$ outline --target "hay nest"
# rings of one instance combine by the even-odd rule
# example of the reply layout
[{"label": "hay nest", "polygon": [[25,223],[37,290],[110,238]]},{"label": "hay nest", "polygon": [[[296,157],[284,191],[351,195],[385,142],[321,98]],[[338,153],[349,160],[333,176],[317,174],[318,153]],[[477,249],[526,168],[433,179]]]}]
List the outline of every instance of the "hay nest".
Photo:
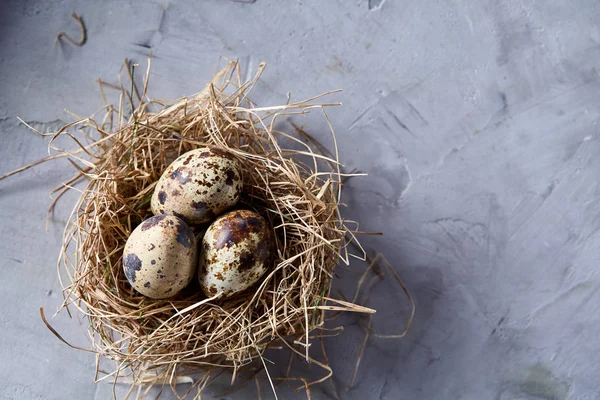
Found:
[{"label": "hay nest", "polygon": [[[247,97],[264,67],[248,82],[241,82],[238,65],[230,62],[201,93],[193,97],[165,103],[151,100],[146,97],[149,68],[141,92],[133,84],[130,91],[123,89],[119,107],[106,106],[103,118],[86,118],[68,125],[52,136],[51,145],[58,136],[69,135],[80,148],[69,152],[62,151],[49,159],[68,157],[79,171],[64,187],[62,193],[83,177],[89,179],[66,226],[59,266],[64,296],[63,309],[74,307],[88,319],[92,351],[116,362],[116,371],[105,372],[105,377],[127,376],[132,384],[152,383],[175,384],[182,375],[232,369],[234,377],[240,368],[263,356],[264,349],[277,342],[328,370],[324,379],[332,374],[326,363],[310,359],[308,342],[323,330],[326,310],[372,313],[368,308],[330,297],[332,273],[339,262],[348,263],[348,243],[356,239],[339,213],[342,174],[336,151],[331,154],[299,128],[296,136],[275,130],[275,123],[286,116],[316,111],[330,124],[324,109],[332,105],[315,102],[319,97],[272,107],[256,107]],[[244,193],[240,206],[256,210],[270,222],[276,235],[277,256],[273,266],[255,286],[232,298],[207,301],[196,281],[174,298],[154,301],[135,292],[125,278],[122,267],[122,251],[129,235],[138,224],[151,215],[149,203],[156,182],[170,162],[185,152],[206,145],[219,146],[234,155],[244,167]],[[67,131],[77,125],[85,137],[79,139]],[[129,104],[131,111],[127,119],[123,110]]]}]

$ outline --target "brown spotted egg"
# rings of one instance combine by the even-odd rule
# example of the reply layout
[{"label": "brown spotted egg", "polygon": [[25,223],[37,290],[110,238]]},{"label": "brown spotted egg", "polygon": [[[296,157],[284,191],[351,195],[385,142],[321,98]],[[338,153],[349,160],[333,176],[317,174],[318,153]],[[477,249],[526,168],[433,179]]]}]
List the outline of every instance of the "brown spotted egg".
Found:
[{"label": "brown spotted egg", "polygon": [[207,230],[203,238],[200,253],[198,278],[203,292],[210,297],[220,294],[224,296],[229,296],[244,290],[256,283],[269,267],[273,259],[273,236],[270,228],[264,218],[252,211],[244,210],[239,210],[226,213],[214,221]]},{"label": "brown spotted egg", "polygon": [[191,224],[198,224],[210,221],[222,212],[238,202],[243,185],[240,165],[236,159],[228,153],[218,148],[204,147],[187,152],[179,157],[167,167],[157,184],[151,200],[151,211],[156,215],[165,213],[178,216]]},{"label": "brown spotted egg", "polygon": [[181,218],[163,214],[148,219],[138,226],[130,235],[125,246],[123,256],[123,266],[126,278],[136,291],[148,297],[155,299],[167,298],[176,294],[189,284],[196,270],[197,258],[197,248],[194,234],[189,226]]}]

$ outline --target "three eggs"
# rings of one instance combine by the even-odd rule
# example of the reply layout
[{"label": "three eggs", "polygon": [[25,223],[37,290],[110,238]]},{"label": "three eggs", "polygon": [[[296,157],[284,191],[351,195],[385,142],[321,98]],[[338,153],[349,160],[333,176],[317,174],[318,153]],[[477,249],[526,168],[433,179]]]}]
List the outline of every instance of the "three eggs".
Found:
[{"label": "three eggs", "polygon": [[[272,231],[265,219],[254,211],[240,209],[223,213],[239,202],[243,187],[242,172],[239,163],[232,155],[218,148],[204,147],[183,154],[169,165],[157,183],[151,199],[151,208],[154,215],[135,228],[126,242],[123,255],[123,266],[126,278],[137,292],[154,299],[168,298],[178,293],[190,283],[196,273],[202,290],[208,296],[230,296],[246,289],[258,281],[268,268],[274,254],[274,241]],[[211,222],[203,236],[194,234],[194,226]]]}]

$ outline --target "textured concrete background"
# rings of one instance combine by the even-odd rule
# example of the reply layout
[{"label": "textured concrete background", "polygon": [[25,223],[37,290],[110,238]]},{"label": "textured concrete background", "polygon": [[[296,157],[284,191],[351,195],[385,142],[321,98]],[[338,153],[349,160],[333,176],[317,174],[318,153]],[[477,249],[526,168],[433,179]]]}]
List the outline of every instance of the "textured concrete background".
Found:
[{"label": "textured concrete background", "polygon": [[[409,0],[293,1],[257,0],[254,4],[229,1],[3,1],[0,15],[0,174],[46,155],[45,142],[18,123],[17,115],[41,130],[54,130],[69,119],[64,107],[84,116],[102,106],[96,77],[114,82],[125,57],[143,62],[151,48],[154,56],[150,94],[169,99],[198,91],[218,68],[220,57],[239,58],[249,73],[263,60],[270,64],[253,99],[261,104],[278,104],[290,90],[297,99],[340,87],[345,91],[334,97],[345,105],[330,112],[345,164],[371,175],[349,181],[346,216],[361,221],[363,230],[382,231],[385,236],[364,238],[366,247],[383,251],[414,294],[419,309],[412,329],[404,340],[369,339],[354,389],[346,389],[364,332],[353,318],[342,337],[326,342],[341,399],[416,399],[579,400],[600,398],[599,248],[600,96],[600,3],[596,0],[481,0]],[[39,319],[38,307],[55,310],[61,299],[55,264],[63,224],[75,197],[65,198],[46,233],[43,220],[50,201],[47,192],[69,176],[67,163],[49,164],[0,183],[0,283],[0,399],[111,399],[112,386],[92,383],[94,356],[68,349],[48,332]],[[379,310],[372,327],[379,333],[399,332],[408,313],[405,302],[390,279],[375,286],[368,304]],[[89,41],[82,47],[52,45],[57,32],[65,31],[77,38],[78,29],[70,14],[75,11],[84,17]],[[62,315],[52,321],[70,342],[85,345],[85,328]],[[356,264],[353,271],[341,271],[338,286],[348,293],[363,266]],[[314,399],[332,398],[330,384],[314,389]],[[256,398],[253,387],[224,398]],[[308,127],[319,135],[325,125],[311,118]],[[294,398],[285,388],[280,398]],[[264,383],[263,398],[271,396]]]}]

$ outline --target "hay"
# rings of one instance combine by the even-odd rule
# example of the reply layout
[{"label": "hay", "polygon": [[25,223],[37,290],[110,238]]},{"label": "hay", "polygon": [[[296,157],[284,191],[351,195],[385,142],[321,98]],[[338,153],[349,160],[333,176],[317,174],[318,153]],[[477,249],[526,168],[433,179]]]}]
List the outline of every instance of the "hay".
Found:
[{"label": "hay", "polygon": [[[333,299],[329,293],[335,265],[349,263],[348,245],[353,242],[363,260],[367,257],[339,212],[342,180],[351,174],[343,174],[336,149],[332,154],[296,125],[298,137],[275,130],[275,123],[292,115],[319,112],[331,129],[325,109],[337,103],[318,103],[321,96],[277,106],[257,107],[247,98],[265,66],[261,64],[256,75],[247,82],[242,82],[237,62],[230,62],[201,93],[168,103],[150,100],[147,95],[150,60],[141,93],[133,83],[133,71],[127,70],[132,87],[112,86],[121,92],[118,109],[106,102],[101,119],[94,116],[73,122],[52,135],[49,147],[58,152],[41,161],[68,158],[77,170],[76,175],[62,186],[50,208],[83,177],[88,181],[67,223],[58,265],[64,299],[60,312],[74,308],[87,319],[92,351],[98,355],[96,381],[127,378],[134,388],[146,384],[172,385],[189,382],[192,374],[203,374],[194,384],[199,390],[223,370],[232,370],[232,383],[241,368],[259,359],[269,377],[262,353],[275,342],[325,369],[323,378],[313,382],[300,379],[307,391],[312,384],[326,380],[332,373],[327,361],[318,361],[309,355],[309,341],[323,336],[326,311],[373,313],[371,309],[346,301]],[[129,235],[137,225],[150,216],[150,199],[156,182],[170,162],[185,152],[207,144],[226,149],[238,159],[244,170],[244,193],[240,206],[261,212],[274,228],[278,252],[274,265],[253,288],[229,299],[205,299],[196,281],[174,298],[154,301],[135,292],[125,278],[122,267],[122,250]],[[73,151],[64,151],[53,145],[59,136],[69,136],[79,148]],[[101,356],[117,363],[113,371],[104,371],[100,366]],[[77,137],[67,131],[77,126],[83,136]],[[335,147],[335,136],[331,128],[332,141]],[[99,80],[101,89],[108,85]],[[13,172],[20,172],[38,162]]]}]

